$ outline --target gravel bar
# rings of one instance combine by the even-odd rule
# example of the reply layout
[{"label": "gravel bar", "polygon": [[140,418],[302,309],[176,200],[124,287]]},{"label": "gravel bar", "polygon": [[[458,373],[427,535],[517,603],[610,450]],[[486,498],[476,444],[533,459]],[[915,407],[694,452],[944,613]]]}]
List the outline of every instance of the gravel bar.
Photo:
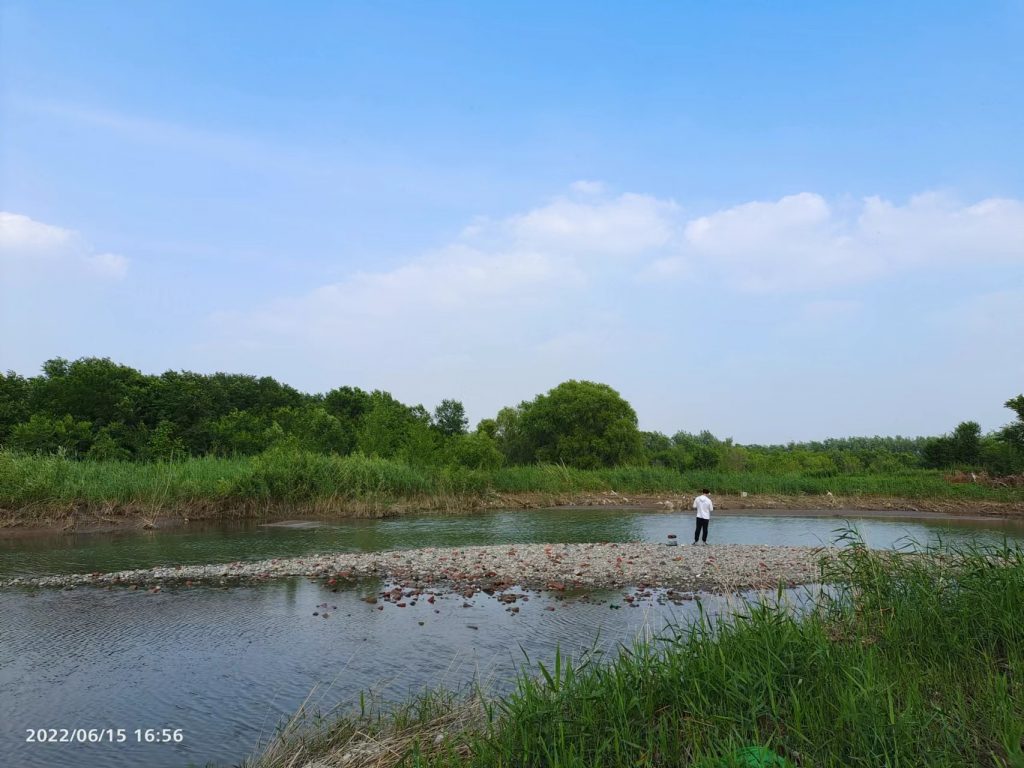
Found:
[{"label": "gravel bar", "polygon": [[331,584],[377,578],[450,586],[456,590],[502,585],[555,590],[639,586],[718,592],[819,582],[821,561],[834,555],[835,549],[754,545],[669,545],[649,543],[594,543],[590,544],[538,544],[429,548],[369,553],[327,553],[294,558],[163,567],[106,573],[58,575],[0,581],[0,587],[35,587],[72,588],[78,586],[144,586],[210,584],[226,586],[257,583],[273,579],[295,577],[328,580]]}]

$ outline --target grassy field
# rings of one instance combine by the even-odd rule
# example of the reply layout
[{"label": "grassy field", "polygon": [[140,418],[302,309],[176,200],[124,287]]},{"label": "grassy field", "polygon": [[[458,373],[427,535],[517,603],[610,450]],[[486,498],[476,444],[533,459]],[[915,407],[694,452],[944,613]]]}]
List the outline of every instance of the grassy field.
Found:
[{"label": "grassy field", "polygon": [[1024,593],[1024,550],[944,551],[942,558],[885,556],[854,543],[822,577],[837,588],[814,598],[808,609],[796,613],[774,601],[749,607],[740,617],[726,622],[700,621],[658,644],[636,644],[609,663],[574,667],[562,658],[522,676],[513,694],[495,701],[431,693],[385,714],[293,721],[262,754],[243,763],[246,768],[281,768],[306,765],[567,768],[661,766],[811,766],[840,768],[894,766],[1021,768],[1024,764]]},{"label": "grassy field", "polygon": [[765,474],[719,471],[679,472],[665,468],[629,467],[585,471],[554,465],[510,467],[492,470],[410,466],[404,463],[355,455],[345,457],[293,452],[274,452],[251,458],[193,458],[180,461],[152,463],[80,461],[56,456],[32,456],[0,451],[0,507],[15,521],[85,509],[126,508],[147,510],[155,514],[209,516],[224,514],[251,515],[287,506],[312,511],[351,513],[382,510],[394,502],[413,501],[430,508],[471,509],[476,501],[504,494],[548,494],[554,496],[615,491],[622,494],[689,495],[706,486],[718,494],[762,494],[792,497],[830,493],[839,496],[1024,502],[1024,489],[1001,489],[972,484],[951,484],[938,471],[916,470],[893,475],[843,475],[820,477],[797,474]]}]

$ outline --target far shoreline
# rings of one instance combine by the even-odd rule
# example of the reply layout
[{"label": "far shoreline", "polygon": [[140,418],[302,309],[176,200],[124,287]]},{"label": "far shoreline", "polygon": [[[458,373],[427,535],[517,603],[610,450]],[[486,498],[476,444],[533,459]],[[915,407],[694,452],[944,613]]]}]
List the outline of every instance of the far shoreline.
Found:
[{"label": "far shoreline", "polygon": [[[310,522],[328,523],[347,519],[377,519],[424,515],[470,515],[490,512],[535,509],[565,510],[603,508],[610,510],[659,512],[689,516],[691,496],[676,494],[623,494],[607,491],[577,494],[528,492],[452,497],[425,497],[397,500],[358,501],[336,498],[304,503],[235,504],[197,503],[167,507],[140,504],[82,503],[30,509],[0,510],[0,539],[59,534],[96,534],[138,531],[173,531],[195,524],[201,527],[215,527],[220,524]],[[717,516],[779,516],[841,519],[845,517],[935,520],[1024,521],[1024,501],[1008,501],[868,496],[730,494],[714,495]]]}]

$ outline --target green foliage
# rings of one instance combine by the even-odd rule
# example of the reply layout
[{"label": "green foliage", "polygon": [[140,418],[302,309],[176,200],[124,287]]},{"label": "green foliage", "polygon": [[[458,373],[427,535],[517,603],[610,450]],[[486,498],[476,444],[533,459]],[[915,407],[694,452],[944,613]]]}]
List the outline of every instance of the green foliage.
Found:
[{"label": "green foliage", "polygon": [[989,437],[982,440],[980,452],[980,464],[990,472],[998,476],[1004,476],[1024,472],[1024,451],[1014,443],[1007,440]]},{"label": "green foliage", "polygon": [[95,461],[124,461],[131,458],[131,453],[120,444],[115,437],[110,427],[104,427],[97,434],[86,454],[87,459]]},{"label": "green foliage", "polygon": [[187,456],[187,450],[184,440],[176,435],[176,426],[170,421],[164,420],[159,423],[149,436],[145,451],[145,457],[151,461],[170,461],[176,459],[181,459]]},{"label": "green foliage", "polygon": [[472,469],[487,470],[494,470],[501,466],[503,457],[496,440],[485,432],[480,431],[475,433],[456,436],[448,444],[449,463]]},{"label": "green foliage", "polygon": [[493,441],[465,440],[467,424],[464,406],[454,399],[443,399],[431,415],[422,405],[405,405],[386,392],[342,386],[321,395],[306,395],[269,377],[236,374],[169,371],[154,377],[104,358],[83,358],[73,361],[56,358],[45,362],[41,376],[26,378],[12,372],[0,375],[0,447],[38,453],[62,451],[73,457],[100,460],[164,461],[191,455],[256,455],[273,447],[346,456],[354,451],[419,466],[480,468],[548,463],[590,469],[639,464],[678,472],[721,471],[823,479],[896,474],[920,467],[985,469],[996,475],[1024,472],[1024,394],[1005,403],[1019,417],[996,434],[984,436],[975,422],[962,422],[951,434],[935,438],[851,437],[782,445],[739,445],[708,432],[640,433],[633,408],[607,385],[573,380],[479,422],[476,432]]},{"label": "green foliage", "polygon": [[635,411],[617,392],[607,385],[585,381],[569,380],[519,407],[518,428],[530,454],[536,461],[562,463],[581,468],[607,467],[638,461],[642,454],[642,439],[638,429]]},{"label": "green foliage", "polygon": [[922,452],[923,464],[928,468],[978,467],[981,456],[981,428],[976,422],[963,422],[957,426],[952,435],[935,438],[926,443]]},{"label": "green foliage", "polygon": [[89,422],[75,420],[70,414],[58,419],[38,414],[33,414],[28,421],[15,425],[11,431],[10,443],[12,447],[29,453],[50,453],[65,452],[73,454],[86,454],[92,441],[92,426]]},{"label": "green foliage", "polygon": [[273,422],[279,426],[284,436],[282,440],[297,450],[324,453],[347,454],[354,448],[355,438],[354,430],[322,406],[283,407],[274,411]]},{"label": "green foliage", "polygon": [[1010,399],[1005,403],[1005,407],[1012,410],[1016,414],[1017,419],[1002,429],[1001,436],[1005,441],[1012,445],[1019,451],[1024,453],[1024,394],[1022,394]]},{"label": "green foliage", "polygon": [[210,424],[213,441],[212,447],[214,452],[220,455],[252,455],[262,452],[272,445],[282,434],[280,428],[274,429],[274,425],[268,417],[246,411],[234,410]]},{"label": "green foliage", "polygon": [[443,439],[429,424],[420,418],[415,418],[406,425],[403,441],[397,456],[402,460],[414,466],[427,466],[437,464],[443,459],[442,447]]},{"label": "green foliage", "polygon": [[12,371],[8,371],[6,374],[0,373],[0,446],[6,443],[14,426],[28,419],[30,415],[29,400],[29,393],[30,389],[28,380]]},{"label": "green foliage", "polygon": [[371,398],[371,404],[363,419],[357,437],[357,449],[368,456],[375,456],[383,458],[393,458],[399,455],[408,440],[410,426],[413,420],[408,408],[384,392],[374,392]]},{"label": "green foliage", "polygon": [[[77,460],[67,455],[36,455],[0,450],[0,508],[31,513],[28,506],[44,501],[60,507],[79,502],[102,504],[116,502],[167,505],[247,500],[270,503],[299,499],[328,503],[337,498],[353,500],[404,499],[425,495],[440,499],[449,494],[473,494],[535,492],[556,494],[613,491],[624,494],[659,493],[690,495],[703,486],[723,494],[822,495],[829,491],[836,495],[1012,501],[1024,500],[1022,489],[988,487],[981,484],[949,484],[940,471],[914,470],[895,475],[844,475],[816,478],[801,473],[777,474],[712,470],[680,472],[666,467],[627,466],[584,471],[563,465],[493,466],[498,456],[483,442],[468,446],[448,445],[447,466],[413,466],[404,461],[375,458],[356,453],[345,457],[294,450],[286,441],[255,457],[188,457],[168,421],[150,433],[144,463],[113,460]],[[490,439],[480,433],[469,437],[483,441]]]},{"label": "green foliage", "polygon": [[435,409],[433,421],[437,429],[444,435],[448,437],[465,434],[468,427],[468,422],[463,404],[458,401],[450,399],[444,399]]},{"label": "green foliage", "polygon": [[[522,413],[525,403],[516,408],[508,407],[502,408],[498,413],[494,421],[493,434],[495,438],[507,464],[523,464],[532,463],[535,459],[534,453],[522,428]],[[487,423],[484,428],[491,428]]]},{"label": "green foliage", "polygon": [[324,407],[333,415],[338,418],[344,423],[352,424],[358,422],[370,408],[372,403],[370,394],[358,388],[345,386],[332,390],[323,396]]},{"label": "green foliage", "polygon": [[966,465],[976,465],[980,457],[980,451],[981,429],[978,423],[971,421],[959,424],[952,435],[953,453],[957,462]]},{"label": "green foliage", "polygon": [[429,492],[432,488],[430,477],[404,463],[356,454],[342,457],[283,449],[274,449],[251,460],[251,471],[238,479],[231,489],[230,495],[240,498],[282,502],[296,502],[337,497],[362,500],[411,496]]},{"label": "green foliage", "polygon": [[31,397],[34,412],[60,418],[70,414],[76,422],[89,422],[99,428],[116,421],[128,423],[138,419],[145,404],[146,378],[135,369],[114,363],[109,358],[84,358],[71,362],[58,358],[44,363],[44,376],[33,380]]}]

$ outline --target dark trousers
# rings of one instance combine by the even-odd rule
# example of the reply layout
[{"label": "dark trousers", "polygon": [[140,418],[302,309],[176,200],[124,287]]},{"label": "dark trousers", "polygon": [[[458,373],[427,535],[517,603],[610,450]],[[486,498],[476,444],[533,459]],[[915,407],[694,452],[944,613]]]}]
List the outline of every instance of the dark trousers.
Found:
[{"label": "dark trousers", "polygon": [[696,527],[694,537],[694,543],[696,543],[702,534],[702,540],[706,543],[708,534],[709,520],[698,517],[696,519]]}]

